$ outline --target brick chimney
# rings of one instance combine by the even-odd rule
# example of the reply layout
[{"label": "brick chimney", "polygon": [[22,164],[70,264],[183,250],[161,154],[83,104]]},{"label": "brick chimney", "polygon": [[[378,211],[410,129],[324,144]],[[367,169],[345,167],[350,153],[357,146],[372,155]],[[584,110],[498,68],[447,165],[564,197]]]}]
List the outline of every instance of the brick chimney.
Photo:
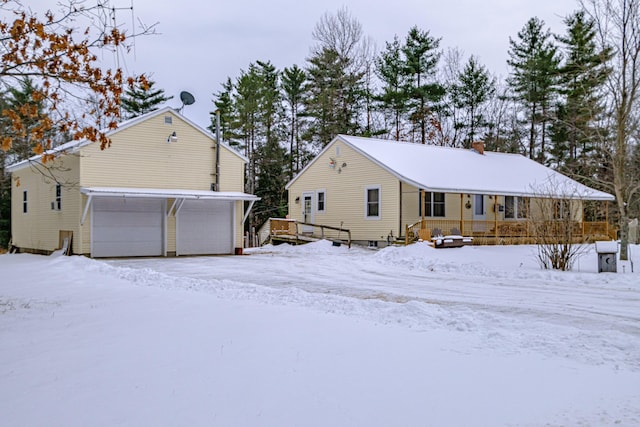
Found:
[{"label": "brick chimney", "polygon": [[472,142],[472,149],[479,153],[480,155],[484,154],[484,142],[482,141],[474,141],[476,142]]}]

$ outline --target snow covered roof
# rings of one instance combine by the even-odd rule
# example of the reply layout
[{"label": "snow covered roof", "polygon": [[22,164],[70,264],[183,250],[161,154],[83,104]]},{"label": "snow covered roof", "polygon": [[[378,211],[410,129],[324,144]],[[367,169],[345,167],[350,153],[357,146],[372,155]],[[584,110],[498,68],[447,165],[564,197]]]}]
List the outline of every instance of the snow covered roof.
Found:
[{"label": "snow covered roof", "polygon": [[[186,117],[181,115],[171,107],[165,107],[146,114],[130,119],[118,123],[117,128],[111,130],[102,128],[101,132],[105,133],[108,138],[114,134],[149,119],[169,112],[173,113],[211,140],[215,140],[213,135],[190,120]],[[47,151],[46,154],[50,154],[75,153],[78,149],[95,142],[85,139],[80,139],[67,142]],[[13,172],[29,165],[33,162],[38,162],[43,155],[37,155],[30,158],[13,164],[7,167],[7,172]],[[248,162],[247,158],[223,142],[220,143],[231,152],[245,161]]]},{"label": "snow covered roof", "polygon": [[164,198],[187,199],[218,200],[233,200],[256,201],[261,199],[255,195],[239,192],[218,192],[203,190],[165,189],[135,188],[103,187],[82,187],[80,191],[84,194],[93,196],[112,197],[152,198],[157,197]]},{"label": "snow covered roof", "polygon": [[[612,195],[588,187],[578,182],[521,155],[486,151],[482,154],[472,150],[342,135],[338,135],[325,149],[340,141],[350,146],[406,183],[429,191],[474,194],[488,194],[533,197],[551,197],[578,198],[592,200],[615,200]],[[294,178],[287,187],[293,183]]]}]

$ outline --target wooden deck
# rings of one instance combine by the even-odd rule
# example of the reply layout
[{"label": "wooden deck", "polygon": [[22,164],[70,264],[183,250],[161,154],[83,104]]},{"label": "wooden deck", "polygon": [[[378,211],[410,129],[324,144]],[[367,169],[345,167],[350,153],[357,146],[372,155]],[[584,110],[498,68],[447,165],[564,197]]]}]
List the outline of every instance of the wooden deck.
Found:
[{"label": "wooden deck", "polygon": [[270,218],[270,232],[269,239],[274,244],[287,243],[296,245],[308,243],[320,240],[330,240],[336,245],[346,244],[351,248],[351,234],[350,230],[326,225],[307,223],[295,220],[275,218]]}]

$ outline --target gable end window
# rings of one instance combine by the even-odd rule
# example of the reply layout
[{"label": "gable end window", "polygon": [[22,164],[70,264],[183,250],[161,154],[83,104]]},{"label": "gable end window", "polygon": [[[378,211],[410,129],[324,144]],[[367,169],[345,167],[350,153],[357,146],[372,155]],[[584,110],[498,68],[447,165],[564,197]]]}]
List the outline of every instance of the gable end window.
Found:
[{"label": "gable end window", "polygon": [[380,219],[381,197],[381,191],[380,186],[370,186],[365,188],[365,217],[368,219]]},{"label": "gable end window", "polygon": [[28,211],[28,195],[27,190],[24,190],[23,193],[23,213],[27,213]]},{"label": "gable end window", "polygon": [[[431,192],[424,192],[424,217],[445,217],[445,193]],[[422,217],[423,211],[420,201],[421,199],[421,192],[418,192],[419,201],[418,202],[419,210],[418,215]]]},{"label": "gable end window", "polygon": [[318,212],[325,212],[326,208],[326,193],[324,190],[320,190],[318,191],[317,192],[317,202],[316,206]]}]

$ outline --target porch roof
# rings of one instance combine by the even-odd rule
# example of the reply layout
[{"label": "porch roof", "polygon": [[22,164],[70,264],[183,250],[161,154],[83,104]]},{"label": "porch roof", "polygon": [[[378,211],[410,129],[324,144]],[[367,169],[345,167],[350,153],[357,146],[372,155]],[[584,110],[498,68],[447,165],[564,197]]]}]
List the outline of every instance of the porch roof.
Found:
[{"label": "porch roof", "polygon": [[528,197],[565,198],[591,200],[615,200],[612,195],[589,187],[521,155],[485,151],[483,155],[471,150],[359,137],[339,135],[327,148],[340,140],[396,176],[402,181],[419,188],[436,192],[475,194],[489,194]]},{"label": "porch roof", "polygon": [[237,200],[250,201],[256,201],[261,199],[257,196],[240,192],[219,192],[203,190],[165,189],[137,188],[107,187],[83,187],[79,190],[84,194],[93,196],[110,197],[149,198],[193,199],[210,200],[222,200],[233,201]]}]

